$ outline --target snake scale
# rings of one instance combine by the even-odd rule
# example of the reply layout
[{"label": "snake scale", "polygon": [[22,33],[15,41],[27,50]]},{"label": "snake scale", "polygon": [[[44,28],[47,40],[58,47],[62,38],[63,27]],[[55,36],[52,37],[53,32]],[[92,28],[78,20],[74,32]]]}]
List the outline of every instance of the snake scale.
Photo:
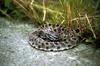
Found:
[{"label": "snake scale", "polygon": [[73,29],[73,30],[68,27],[64,27],[60,25],[56,24],[52,25],[53,24],[47,24],[45,25],[44,25],[38,29],[39,30],[32,32],[34,33],[31,33],[29,37],[29,41],[28,41],[30,45],[34,48],[39,49],[37,50],[48,51],[61,51],[69,49],[74,47],[77,46],[79,38],[78,36],[79,36],[77,32]]}]

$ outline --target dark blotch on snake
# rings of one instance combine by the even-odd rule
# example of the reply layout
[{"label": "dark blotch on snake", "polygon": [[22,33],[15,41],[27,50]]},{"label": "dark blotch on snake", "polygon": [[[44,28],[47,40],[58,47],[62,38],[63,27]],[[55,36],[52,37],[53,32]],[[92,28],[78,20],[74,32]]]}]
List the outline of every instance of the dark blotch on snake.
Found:
[{"label": "dark blotch on snake", "polygon": [[56,42],[53,44],[58,45],[58,43]]},{"label": "dark blotch on snake", "polygon": [[60,49],[62,47],[58,46],[57,49]]},{"label": "dark blotch on snake", "polygon": [[76,40],[75,36],[74,38],[71,39]]},{"label": "dark blotch on snake", "polygon": [[49,49],[49,47],[46,47],[46,49]]},{"label": "dark blotch on snake", "polygon": [[64,28],[60,29],[63,31],[64,31]]},{"label": "dark blotch on snake", "polygon": [[58,25],[60,24],[56,24],[56,27],[60,26]]},{"label": "dark blotch on snake", "polygon": [[50,45],[47,43],[46,41],[46,45]]},{"label": "dark blotch on snake", "polygon": [[39,46],[38,44],[38,48],[41,48],[40,44]]},{"label": "dark blotch on snake", "polygon": [[47,24],[50,26],[51,26],[51,24]]},{"label": "dark blotch on snake", "polygon": [[33,41],[32,46],[34,43]]},{"label": "dark blotch on snake", "polygon": [[68,47],[71,47],[71,45],[68,45]]},{"label": "dark blotch on snake", "polygon": [[54,29],[55,32],[58,30]]}]

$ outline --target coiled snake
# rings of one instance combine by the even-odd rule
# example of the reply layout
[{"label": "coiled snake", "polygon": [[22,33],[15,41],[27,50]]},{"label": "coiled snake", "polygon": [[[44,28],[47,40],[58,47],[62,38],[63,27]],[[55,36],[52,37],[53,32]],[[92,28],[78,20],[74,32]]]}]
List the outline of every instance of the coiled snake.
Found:
[{"label": "coiled snake", "polygon": [[77,36],[79,36],[77,32],[76,31],[71,29],[68,27],[64,27],[60,25],[56,24],[56,25],[47,24],[49,25],[44,25],[41,27],[36,31],[30,34],[29,39],[29,41],[28,41],[30,45],[34,48],[45,51],[61,51],[75,47],[78,43],[79,37]]}]

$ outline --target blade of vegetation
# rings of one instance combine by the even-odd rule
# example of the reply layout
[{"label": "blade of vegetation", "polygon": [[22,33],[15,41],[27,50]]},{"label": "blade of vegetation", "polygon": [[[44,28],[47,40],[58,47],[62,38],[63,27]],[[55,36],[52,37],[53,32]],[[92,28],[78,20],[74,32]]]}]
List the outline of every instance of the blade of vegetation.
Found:
[{"label": "blade of vegetation", "polygon": [[89,19],[87,15],[87,13],[85,16],[89,25],[90,28],[92,32],[95,39],[96,39],[96,36],[94,31],[92,27]]}]

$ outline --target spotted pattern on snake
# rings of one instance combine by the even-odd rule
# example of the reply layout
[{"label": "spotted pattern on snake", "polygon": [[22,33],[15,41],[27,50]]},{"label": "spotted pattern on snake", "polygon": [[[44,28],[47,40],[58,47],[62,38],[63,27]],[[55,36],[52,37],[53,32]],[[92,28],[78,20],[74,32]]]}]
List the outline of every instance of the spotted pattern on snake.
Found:
[{"label": "spotted pattern on snake", "polygon": [[39,49],[37,50],[48,51],[61,51],[65,50],[70,49],[78,45],[79,35],[76,31],[71,29],[68,27],[64,27],[60,25],[56,24],[55,25],[49,24],[45,24],[47,25],[44,25],[38,29],[39,30],[32,32],[34,33],[31,33],[29,37],[29,41],[28,41],[30,45],[34,48]]}]

